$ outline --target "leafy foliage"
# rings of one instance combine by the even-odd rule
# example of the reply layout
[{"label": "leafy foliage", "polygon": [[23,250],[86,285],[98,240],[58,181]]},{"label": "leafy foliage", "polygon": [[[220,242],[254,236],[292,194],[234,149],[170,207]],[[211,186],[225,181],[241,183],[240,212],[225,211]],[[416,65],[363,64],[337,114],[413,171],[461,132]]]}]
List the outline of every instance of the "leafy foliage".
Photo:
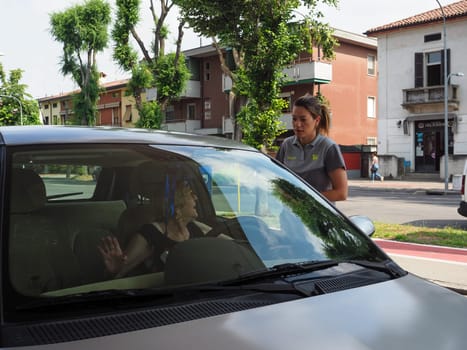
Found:
[{"label": "leafy foliage", "polygon": [[[189,73],[183,56],[181,52],[181,46],[184,21],[180,22],[178,29],[178,36],[175,53],[165,54],[165,44],[169,31],[165,25],[165,21],[174,3],[166,0],[160,0],[160,12],[158,16],[151,0],[150,10],[154,22],[154,41],[147,46],[142,40],[137,32],[136,27],[140,20],[140,0],[117,0],[117,18],[112,31],[112,37],[115,43],[113,58],[126,71],[132,71],[132,77],[128,87],[131,93],[135,98],[138,111],[142,120],[137,126],[149,125],[153,128],[161,125],[161,119],[162,112],[170,101],[180,96],[189,77]],[[141,95],[149,87],[157,87],[157,102],[160,106],[160,113],[154,113],[155,109],[152,103],[144,106]],[[142,55],[142,59],[138,62],[138,52],[131,46],[131,38],[135,41]],[[148,120],[152,115],[156,119],[152,121]]]},{"label": "leafy foliage", "polygon": [[[272,145],[277,135],[283,133],[285,130],[279,119],[281,109],[286,108],[287,102],[281,99],[277,98],[273,100],[271,108],[267,110],[260,110],[258,106],[255,102],[251,102],[242,109],[237,116],[238,120],[242,127],[243,135],[243,141],[247,144],[264,151],[264,145]],[[274,147],[269,146],[269,150]]]},{"label": "leafy foliage", "polygon": [[[157,72],[157,77],[155,80],[155,86],[157,89],[159,99],[170,99],[181,94],[186,85],[186,83],[190,76],[190,72],[185,64],[181,65],[177,67],[175,62],[177,58],[174,52],[160,57],[156,61],[154,71]],[[180,54],[180,60],[184,61],[184,56]]]},{"label": "leafy foliage", "polygon": [[75,115],[81,124],[95,125],[96,115],[96,105],[99,94],[99,76],[96,58],[97,52],[103,51],[108,42],[108,27],[111,21],[109,4],[103,0],[88,0],[82,5],[75,5],[62,12],[52,13],[50,17],[51,33],[55,40],[63,44],[63,54],[61,62],[61,71],[64,76],[71,75],[82,91],[74,98],[74,105]]},{"label": "leafy foliage", "polygon": [[1,84],[0,89],[0,125],[29,125],[40,124],[39,113],[39,108],[36,100],[31,100],[32,96],[26,92],[27,86],[20,83],[23,72],[21,69],[10,70],[9,78],[5,72],[2,65],[0,63],[0,80]]},{"label": "leafy foliage", "polygon": [[[273,139],[271,135],[281,131],[277,123],[282,107],[277,101],[278,95],[284,82],[283,68],[297,58],[299,53],[317,46],[321,48],[324,58],[332,58],[336,41],[332,34],[332,29],[326,24],[320,23],[319,19],[323,15],[316,9],[319,2],[336,7],[338,0],[258,0],[253,2],[249,0],[234,0],[227,2],[220,0],[174,0],[181,8],[181,12],[184,18],[193,29],[204,36],[212,37],[220,58],[223,71],[233,80],[232,94],[248,102],[236,116],[238,122],[246,136],[244,140],[257,148],[260,141],[263,147],[270,147]],[[297,21],[295,14],[300,5],[304,5],[309,13]],[[227,62],[227,51],[223,48],[229,48],[235,63],[233,69]],[[267,130],[253,130],[253,128],[270,128]]]},{"label": "leafy foliage", "polygon": [[155,129],[160,129],[162,122],[162,113],[160,105],[157,101],[146,101],[148,102],[143,102],[139,111],[140,115],[140,119],[136,122],[136,127],[140,128]]}]

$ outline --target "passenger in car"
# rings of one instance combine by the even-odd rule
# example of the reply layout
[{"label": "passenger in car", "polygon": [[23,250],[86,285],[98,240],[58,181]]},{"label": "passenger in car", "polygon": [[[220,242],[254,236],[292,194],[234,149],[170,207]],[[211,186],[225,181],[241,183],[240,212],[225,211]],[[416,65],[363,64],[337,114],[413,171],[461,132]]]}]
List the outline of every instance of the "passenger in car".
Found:
[{"label": "passenger in car", "polygon": [[178,181],[175,185],[173,199],[168,201],[168,209],[165,215],[165,222],[154,222],[143,225],[133,236],[130,240],[125,250],[123,250],[117,238],[113,236],[104,237],[98,247],[107,270],[116,278],[124,276],[139,265],[144,264],[148,272],[153,272],[162,271],[168,254],[171,248],[177,243],[191,238],[202,237],[212,228],[207,225],[195,220],[198,215],[196,207],[197,197],[193,192],[189,184],[184,181]]}]

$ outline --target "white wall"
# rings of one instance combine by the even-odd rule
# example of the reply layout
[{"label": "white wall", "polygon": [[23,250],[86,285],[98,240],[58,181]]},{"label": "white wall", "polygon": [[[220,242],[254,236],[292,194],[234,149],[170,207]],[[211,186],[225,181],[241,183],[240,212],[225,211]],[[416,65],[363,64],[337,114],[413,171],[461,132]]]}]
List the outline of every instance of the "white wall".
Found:
[{"label": "white wall", "polygon": [[[410,113],[402,108],[403,96],[403,89],[414,88],[414,52],[429,52],[443,49],[444,39],[436,41],[425,43],[424,38],[425,34],[443,33],[443,24],[422,26],[390,32],[378,37],[378,150],[379,154],[395,155],[411,161],[413,171],[414,163],[414,128],[413,123],[409,124],[410,135],[404,135],[403,127],[398,128],[396,124],[399,120],[403,121]],[[466,73],[466,77],[451,77],[451,83],[458,85],[459,111],[453,112],[458,115],[458,122],[457,133],[454,133],[454,155],[467,155],[467,24],[467,19],[451,23],[447,22],[446,35],[447,47],[450,51],[451,73],[462,72]]]}]

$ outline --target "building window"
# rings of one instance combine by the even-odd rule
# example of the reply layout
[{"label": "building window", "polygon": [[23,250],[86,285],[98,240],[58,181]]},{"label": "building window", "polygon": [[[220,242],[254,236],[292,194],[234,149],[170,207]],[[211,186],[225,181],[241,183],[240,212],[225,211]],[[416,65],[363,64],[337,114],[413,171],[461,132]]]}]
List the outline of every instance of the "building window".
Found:
[{"label": "building window", "polygon": [[49,109],[49,104],[45,104],[44,107],[44,109]]},{"label": "building window", "polygon": [[211,119],[211,103],[210,99],[206,99],[204,102],[204,119],[207,120]]},{"label": "building window", "polygon": [[205,70],[204,74],[205,78],[205,81],[209,81],[210,79],[210,64],[209,62],[205,62]]},{"label": "building window", "polygon": [[167,121],[171,121],[175,119],[174,108],[174,106],[173,105],[169,105],[166,107],[165,116],[165,120]]},{"label": "building window", "polygon": [[[441,51],[436,51],[424,53],[415,53],[415,87],[434,86],[444,85],[444,50],[439,50]],[[449,75],[450,69],[450,48],[447,51],[447,71]]]},{"label": "building window", "polygon": [[367,145],[377,145],[377,137],[367,137]]},{"label": "building window", "polygon": [[436,52],[426,53],[426,68],[427,86],[442,85],[442,81],[441,76],[442,72],[441,67],[442,67],[441,56],[441,50]]},{"label": "building window", "polygon": [[52,107],[55,108],[57,107],[57,103],[53,103]]},{"label": "building window", "polygon": [[196,116],[196,105],[191,103],[187,105],[187,119],[190,120],[194,120]]},{"label": "building window", "polygon": [[436,33],[432,34],[429,34],[424,36],[424,42],[428,42],[437,41],[441,40],[441,33]]},{"label": "building window", "polygon": [[370,75],[375,75],[376,73],[376,57],[373,55],[368,55],[367,58],[367,74]]},{"label": "building window", "polygon": [[370,118],[376,118],[376,101],[375,97],[367,97],[367,117]]},{"label": "building window", "polygon": [[112,108],[112,125],[116,125],[120,126],[121,124],[119,116],[119,108]]}]

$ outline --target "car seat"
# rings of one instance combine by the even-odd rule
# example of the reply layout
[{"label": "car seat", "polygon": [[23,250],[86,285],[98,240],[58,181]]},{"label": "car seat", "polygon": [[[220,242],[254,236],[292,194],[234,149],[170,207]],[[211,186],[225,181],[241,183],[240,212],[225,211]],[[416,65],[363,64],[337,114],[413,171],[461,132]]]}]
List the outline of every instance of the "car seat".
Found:
[{"label": "car seat", "polygon": [[69,278],[75,278],[79,271],[71,253],[71,249],[67,248],[66,239],[66,233],[62,232],[60,223],[57,219],[45,214],[42,210],[46,203],[46,192],[42,178],[31,169],[13,169],[12,174],[10,198],[10,227],[8,240],[9,244],[9,273],[12,286],[20,293],[30,295],[36,295],[43,292],[63,288],[71,284]]}]

